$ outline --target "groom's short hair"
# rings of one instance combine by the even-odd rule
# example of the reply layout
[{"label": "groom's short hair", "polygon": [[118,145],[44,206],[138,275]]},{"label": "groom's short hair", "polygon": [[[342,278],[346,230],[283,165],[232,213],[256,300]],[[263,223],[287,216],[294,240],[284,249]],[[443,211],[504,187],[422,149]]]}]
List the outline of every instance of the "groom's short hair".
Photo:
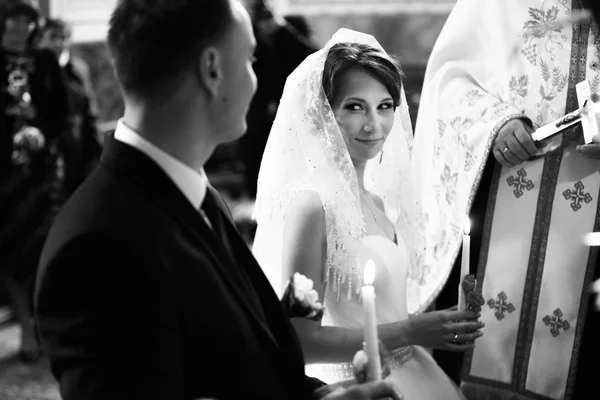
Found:
[{"label": "groom's short hair", "polygon": [[203,50],[226,36],[233,20],[231,0],[119,0],[110,19],[107,42],[112,63],[121,86],[124,91],[131,94],[146,96],[154,92],[156,88],[166,87],[180,77],[182,72],[194,64]]}]

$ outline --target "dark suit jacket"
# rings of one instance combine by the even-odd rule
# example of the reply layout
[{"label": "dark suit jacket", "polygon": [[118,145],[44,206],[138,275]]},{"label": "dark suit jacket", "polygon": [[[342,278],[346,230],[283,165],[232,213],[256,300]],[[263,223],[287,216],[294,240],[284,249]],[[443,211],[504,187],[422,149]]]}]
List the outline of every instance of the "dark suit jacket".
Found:
[{"label": "dark suit jacket", "polygon": [[[278,299],[254,258],[237,232],[227,212],[222,209],[232,251],[228,252],[197,211],[158,166],[139,151],[109,136],[99,166],[68,201],[55,222],[44,248],[37,281],[35,305],[37,323],[64,400],[127,399],[149,399],[180,400],[207,397],[219,399],[259,398],[264,399],[307,399],[320,383],[305,377],[301,349],[289,320],[284,315]],[[252,283],[244,285],[244,275]]]}]

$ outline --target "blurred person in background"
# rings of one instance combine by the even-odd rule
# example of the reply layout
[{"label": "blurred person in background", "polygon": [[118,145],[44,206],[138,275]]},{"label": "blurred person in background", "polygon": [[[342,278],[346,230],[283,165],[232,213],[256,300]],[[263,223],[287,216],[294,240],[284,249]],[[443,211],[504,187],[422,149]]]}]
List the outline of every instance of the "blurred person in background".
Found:
[{"label": "blurred person in background", "polygon": [[31,290],[36,267],[43,243],[53,217],[61,203],[63,197],[62,174],[62,160],[58,156],[61,136],[67,125],[68,99],[65,83],[57,60],[50,52],[34,50],[33,43],[38,28],[39,16],[37,3],[29,0],[0,0],[0,282],[10,298],[13,311],[21,327],[21,360],[29,362],[35,361],[41,356],[33,325],[31,305]]},{"label": "blurred person in background", "polygon": [[240,150],[245,169],[245,183],[248,194],[251,198],[255,197],[257,189],[257,180],[263,153],[279,103],[287,77],[306,57],[316,51],[319,47],[305,34],[310,32],[309,25],[303,17],[295,16],[290,18],[291,22],[278,16],[269,0],[246,0],[245,4],[252,18],[254,32],[257,40],[256,60],[254,66],[254,70],[258,80],[258,88],[247,116],[248,129],[246,134],[240,141]]},{"label": "blurred person in background", "polygon": [[79,185],[98,161],[101,151],[101,146],[99,142],[99,134],[97,126],[98,110],[96,98],[93,88],[88,65],[80,58],[71,53],[72,38],[72,28],[67,22],[60,19],[48,19],[41,28],[39,46],[41,48],[50,50],[56,57],[64,73],[67,84],[70,101],[69,126],[64,138],[65,178],[66,193],[71,194]]}]

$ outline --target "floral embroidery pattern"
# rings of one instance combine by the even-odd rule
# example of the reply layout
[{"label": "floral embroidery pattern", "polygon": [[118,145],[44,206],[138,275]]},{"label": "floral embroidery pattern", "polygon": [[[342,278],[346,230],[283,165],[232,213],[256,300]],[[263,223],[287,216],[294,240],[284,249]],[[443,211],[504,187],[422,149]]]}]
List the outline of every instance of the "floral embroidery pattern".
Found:
[{"label": "floral embroidery pattern", "polygon": [[568,81],[568,74],[563,74],[558,66],[550,68],[545,60],[540,59],[541,74],[542,78],[545,83],[540,84],[539,91],[541,98],[540,102],[536,104],[537,115],[535,123],[540,126],[544,123],[543,111],[543,105],[545,105],[549,112],[552,118],[559,118],[559,113],[552,109],[549,102],[553,101],[558,94],[566,89]]},{"label": "floral embroidery pattern", "polygon": [[[468,130],[472,127],[474,122],[471,118],[458,116],[458,117],[454,118],[450,123],[452,127],[459,135],[460,138],[461,135],[459,134],[463,133]],[[466,147],[466,139],[463,143],[459,138],[459,143],[462,147]]]},{"label": "floral embroidery pattern", "polygon": [[560,335],[560,330],[566,331],[570,328],[570,324],[566,321],[562,319],[563,315],[560,309],[558,308],[553,312],[553,316],[547,315],[543,318],[543,321],[546,326],[550,326],[550,332],[554,338]]},{"label": "floral embroidery pattern", "polygon": [[446,128],[446,124],[442,119],[438,119],[438,131],[440,138],[442,138],[444,134]]},{"label": "floral embroidery pattern", "polygon": [[[434,153],[436,158],[440,157],[444,148],[444,146],[440,143],[438,142],[434,144]],[[432,160],[432,162],[435,166],[435,161],[437,160]]]},{"label": "floral embroidery pattern", "polygon": [[522,75],[517,78],[516,76],[512,76],[509,84],[510,92],[514,93],[523,98],[527,96],[528,92],[528,88],[529,80],[527,75]]},{"label": "floral embroidery pattern", "polygon": [[469,107],[473,107],[478,101],[484,97],[484,96],[479,90],[475,89],[471,90],[469,90],[464,96],[462,100],[458,104],[462,104],[466,103]]},{"label": "floral embroidery pattern", "polygon": [[523,39],[526,46],[520,51],[532,65],[536,65],[537,55],[537,46],[536,41],[542,41],[546,51],[550,54],[551,60],[555,59],[555,51],[554,44],[560,51],[563,47],[563,45],[567,40],[567,36],[561,33],[564,26],[559,20],[559,7],[553,6],[547,10],[530,7],[529,12],[530,19],[525,22],[523,27],[524,31],[519,34]]},{"label": "floral embroidery pattern", "polygon": [[465,156],[464,171],[467,172],[471,170],[475,164],[474,148],[472,146],[468,146],[466,152]]},{"label": "floral embroidery pattern", "polygon": [[567,74],[562,74],[558,66],[554,66],[551,74],[547,63],[541,58],[540,62],[542,77],[546,83],[546,86],[540,84],[540,93],[542,96],[543,100],[551,101],[555,98],[557,94],[564,90],[567,85]]},{"label": "floral embroidery pattern", "polygon": [[497,300],[489,299],[487,303],[490,309],[495,310],[494,314],[498,321],[502,320],[505,316],[505,313],[511,313],[515,311],[515,308],[512,303],[507,303],[507,296],[503,290],[497,295]]},{"label": "floral embroidery pattern", "polygon": [[575,212],[579,210],[582,206],[581,205],[582,201],[586,203],[590,203],[593,199],[589,193],[586,193],[582,190],[585,188],[582,182],[578,181],[574,186],[575,190],[567,189],[562,193],[566,200],[572,200],[571,207]]},{"label": "floral embroidery pattern", "polygon": [[535,43],[531,44],[531,43],[524,47],[521,51],[521,52],[526,58],[529,62],[535,66],[537,63],[537,46]]},{"label": "floral embroidery pattern", "polygon": [[[448,251],[448,235],[446,230],[442,230],[440,234],[438,236],[438,240],[436,240],[434,247],[434,252],[433,252],[435,260],[439,260],[441,256],[444,256]],[[431,267],[428,268],[431,270]]]},{"label": "floral embroidery pattern", "polygon": [[589,79],[590,87],[590,91],[593,93],[598,93],[598,92],[600,88],[600,73],[596,73],[593,78]]},{"label": "floral embroidery pattern", "polygon": [[450,226],[450,228],[454,236],[457,236],[464,232],[464,227],[462,226],[457,225],[456,223],[451,223]]},{"label": "floral embroidery pattern", "polygon": [[571,13],[571,12],[570,8],[571,4],[570,0],[558,0],[558,3],[564,7],[565,9],[565,14],[570,15]]},{"label": "floral embroidery pattern", "polygon": [[515,188],[513,192],[516,198],[520,198],[524,194],[523,189],[527,189],[529,191],[534,188],[534,184],[530,179],[526,179],[527,173],[524,168],[517,171],[517,177],[511,176],[507,178],[507,182],[510,187],[514,186]]},{"label": "floral embroidery pattern", "polygon": [[440,177],[440,181],[443,186],[446,190],[446,194],[445,198],[448,205],[451,205],[454,200],[456,196],[456,189],[458,177],[458,173],[452,173],[452,169],[447,165],[445,165],[443,173]]}]

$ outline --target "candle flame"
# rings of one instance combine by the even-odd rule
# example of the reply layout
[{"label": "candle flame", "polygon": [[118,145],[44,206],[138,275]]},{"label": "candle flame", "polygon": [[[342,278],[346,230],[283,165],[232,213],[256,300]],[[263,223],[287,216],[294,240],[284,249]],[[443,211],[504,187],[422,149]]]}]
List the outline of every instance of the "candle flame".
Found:
[{"label": "candle flame", "polygon": [[465,235],[469,235],[470,233],[471,226],[471,222],[469,218],[467,217],[465,220],[465,224],[464,231]]},{"label": "candle flame", "polygon": [[370,259],[366,263],[364,271],[364,276],[363,280],[365,285],[372,285],[374,281],[375,275],[375,266],[374,262]]}]

